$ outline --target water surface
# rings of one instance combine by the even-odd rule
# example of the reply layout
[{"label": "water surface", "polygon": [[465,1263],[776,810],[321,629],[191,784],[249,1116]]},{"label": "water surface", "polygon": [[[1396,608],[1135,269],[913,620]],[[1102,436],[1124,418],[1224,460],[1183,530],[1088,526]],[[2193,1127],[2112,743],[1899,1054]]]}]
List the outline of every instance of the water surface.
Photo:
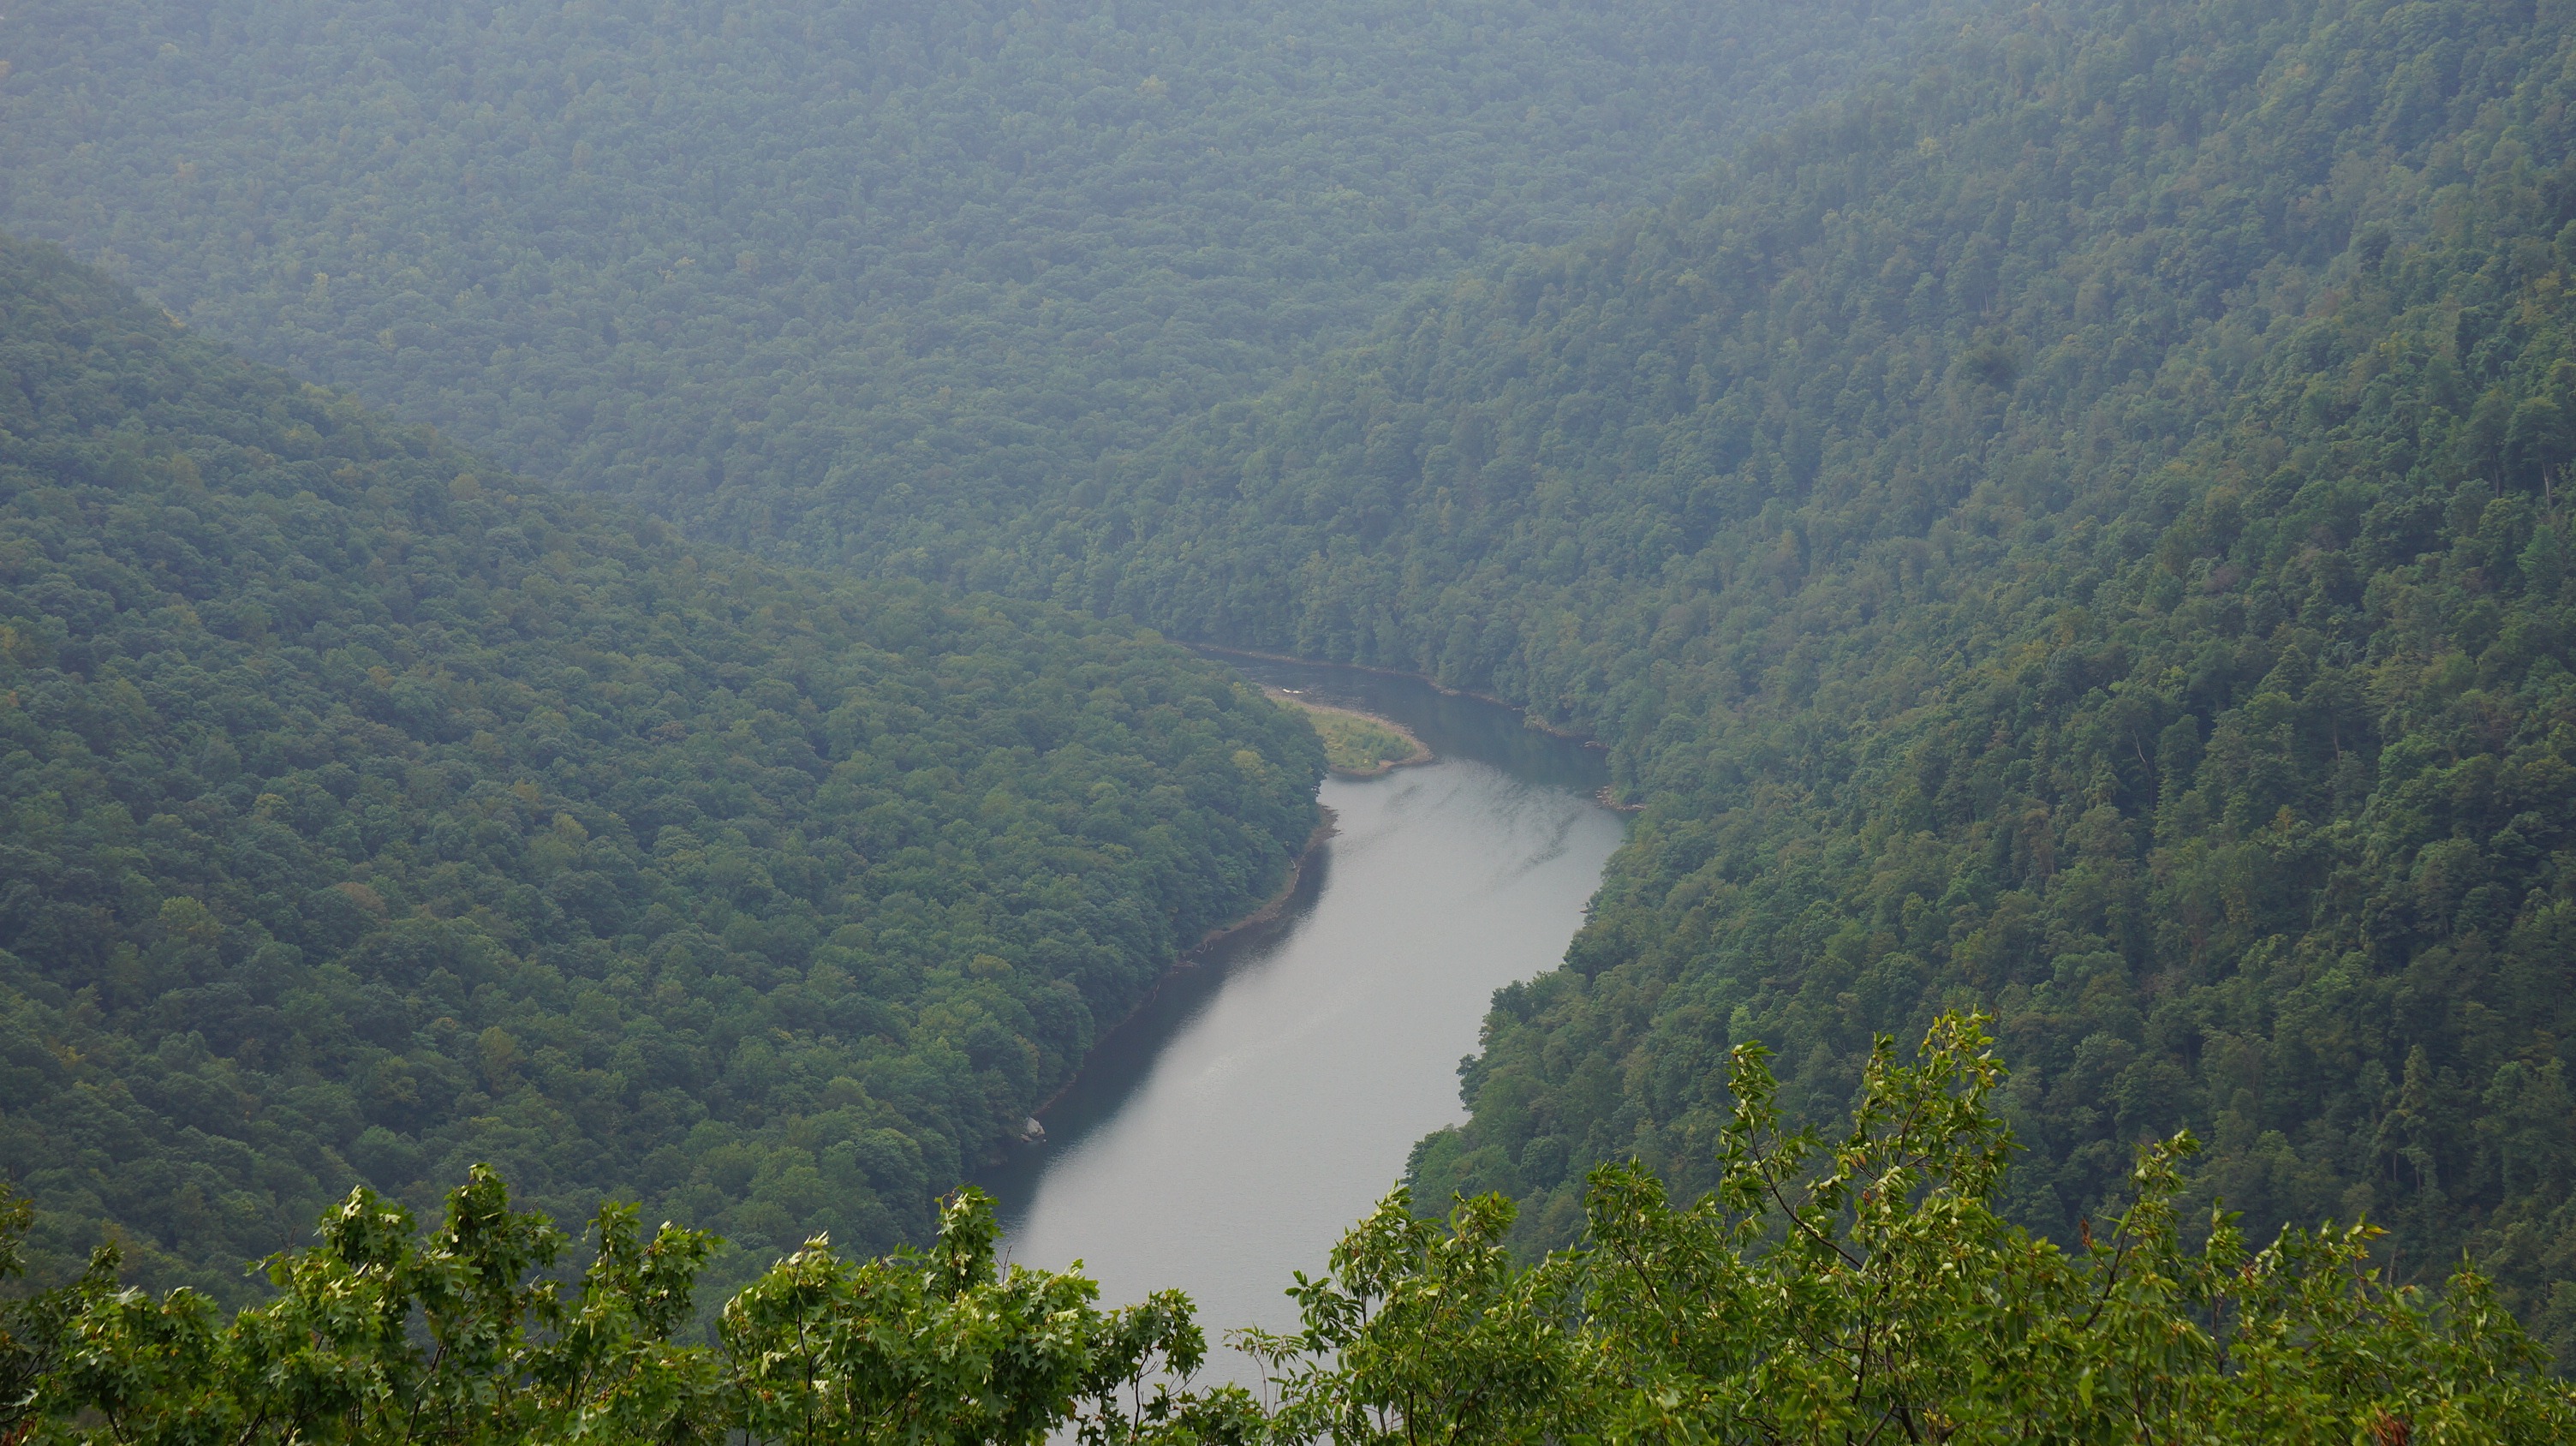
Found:
[{"label": "water surface", "polygon": [[[1011,1259],[1057,1269],[1081,1259],[1114,1304],[1174,1285],[1191,1293],[1213,1341],[1227,1326],[1292,1327],[1295,1307],[1281,1293],[1296,1269],[1321,1274],[1331,1243],[1398,1180],[1415,1141],[1463,1116],[1455,1069],[1472,1050],[1493,990],[1555,967],[1623,830],[1620,818],[1591,799],[1606,777],[1597,752],[1523,728],[1517,713],[1399,677],[1226,657],[1251,677],[1392,717],[1422,736],[1440,760],[1365,781],[1327,780],[1321,794],[1338,825],[1280,920],[1220,944],[1100,1045],[1076,1084],[1042,1117],[1049,1135],[980,1182],[1000,1198]],[[1246,1362],[1220,1351],[1203,1377],[1248,1378]]]}]

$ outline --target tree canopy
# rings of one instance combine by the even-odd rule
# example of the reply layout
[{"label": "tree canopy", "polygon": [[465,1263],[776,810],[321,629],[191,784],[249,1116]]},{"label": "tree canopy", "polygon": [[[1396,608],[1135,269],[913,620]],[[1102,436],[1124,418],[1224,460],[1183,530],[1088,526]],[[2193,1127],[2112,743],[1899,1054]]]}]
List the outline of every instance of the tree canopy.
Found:
[{"label": "tree canopy", "polygon": [[1568,241],[1895,50],[1956,0],[1635,0],[1610,7],[1557,0],[812,0],[501,6],[484,0],[28,0],[0,20],[0,225],[64,244],[251,355],[442,429],[527,474],[640,499],[695,532],[818,561],[885,560],[1016,514],[1186,415],[1275,382],[1295,357],[1358,335],[1410,285],[1517,246]]},{"label": "tree canopy", "polygon": [[[1911,1066],[1876,1040],[1848,1132],[1832,1147],[1783,1123],[1765,1050],[1746,1045],[1730,1061],[1737,1108],[1721,1138],[1719,1189],[1682,1206],[1633,1165],[1593,1172],[1581,1245],[1524,1268],[1501,1242],[1513,1208],[1499,1195],[1461,1202],[1445,1223],[1421,1218],[1400,1189],[1332,1251],[1329,1274],[1296,1280],[1302,1329],[1243,1338],[1268,1364],[1261,1399],[1239,1384],[1192,1389],[1205,1335],[1179,1291],[1103,1312],[1086,1277],[996,1265],[992,1202],[969,1190],[948,1201],[929,1249],[852,1262],[816,1239],[727,1301],[711,1345],[681,1338],[709,1236],[669,1224],[645,1241],[631,1206],[602,1209],[578,1280],[545,1276],[570,1243],[543,1216],[513,1210],[501,1179],[478,1168],[430,1233],[361,1186],[325,1217],[317,1246],[269,1262],[278,1297],[222,1323],[200,1295],[118,1290],[112,1246],[77,1283],[0,1305],[0,1432],[129,1446],[192,1442],[855,1441],[1028,1446],[1068,1429],[1084,1443],[1542,1443],[1567,1441],[1924,1442],[2553,1443],[2576,1431],[2576,1399],[2469,1268],[2437,1295],[2389,1283],[2368,1264],[2369,1227],[2290,1232],[2256,1250],[2222,1211],[2185,1242],[2175,1165],[2196,1147],[2187,1133],[2140,1150],[2121,1212],[2068,1251],[2004,1221],[1994,1207],[2012,1146],[1992,1097],[2007,1076],[1977,1018],[1942,1017]],[[0,1199],[0,1276],[13,1266],[17,1235]]]},{"label": "tree canopy", "polygon": [[[0,92],[0,212],[124,268],[181,318],[547,470],[772,553],[1023,599],[829,582],[688,548],[204,351],[139,310],[74,346],[39,302],[5,446],[9,777],[10,1084],[38,1198],[172,1239],[310,1216],[333,1169],[423,1190],[487,1154],[553,1202],[561,1135],[601,1144],[580,1170],[779,1249],[815,1221],[875,1250],[907,1225],[831,1213],[928,1193],[1049,1085],[1191,931],[1259,898],[1302,837],[1321,756],[1304,728],[1109,617],[1229,645],[1420,672],[1601,738],[1640,821],[1560,970],[1501,993],[1463,1081],[1472,1118],[1415,1151],[1407,1195],[1362,1228],[1280,1361],[1285,1432],[1611,1435],[2293,1433],[2268,1408],[2343,1439],[2474,1433],[2479,1388],[2404,1397],[2390,1361],[2530,1396],[2518,1311],[2558,1368],[2576,1367],[2576,529],[2576,11],[2563,0],[2044,0],[2040,5],[868,7],[237,7],[118,2],[21,10]],[[1910,1089],[1958,1126],[1880,1195],[1874,1102]],[[1749,1143],[1846,1113],[1863,1125],[1819,1177]],[[264,1184],[259,1120],[291,1120],[333,1152]],[[198,424],[173,396],[218,376],[256,422]],[[1880,1041],[1931,1034],[1944,1085],[1895,1070]],[[2020,1066],[1990,1077],[1955,1016],[1975,1010]],[[1667,1286],[1734,1312],[1728,1333],[1652,1306]],[[1984,1261],[1981,1284],[1933,1276],[1932,1238]],[[1998,1175],[1999,1117],[2031,1153]],[[2495,1409],[2539,1440],[2562,1418]]]},{"label": "tree canopy", "polygon": [[2133,1141],[2188,1124],[2208,1142],[2194,1179],[2262,1225],[2368,1211],[2428,1273],[2468,1247],[2576,1363],[2576,1143],[2568,779],[2576,778],[2565,470],[2576,449],[2576,136],[2564,5],[2210,2],[2015,10],[1927,49],[1909,75],[1843,96],[1593,239],[1467,277],[1255,402],[1216,408],[1017,526],[957,538],[942,575],[1180,625],[1220,643],[1403,669],[1506,695],[1609,742],[1624,792],[1648,808],[1561,972],[1503,992],[1465,1084],[1473,1121],[1424,1145],[1414,1179],[1427,1198],[1497,1188],[1523,1202],[1517,1239],[1533,1248],[1573,1237],[1590,1166],[1634,1155],[1686,1191],[1707,1185],[1731,1045],[1761,1037],[1782,1052],[1789,1109],[1813,1118],[1847,1101],[1875,1031],[1912,1031],[1951,1003],[1983,1002],[2022,1064],[2010,1106],[2038,1160],[2015,1176],[2014,1216],[2063,1239],[2121,1185]]},{"label": "tree canopy", "polygon": [[677,543],[659,522],[522,484],[429,434],[227,355],[47,247],[0,240],[0,1160],[38,1209],[37,1264],[59,1274],[111,1223],[133,1268],[240,1298],[239,1264],[283,1248],[355,1180],[424,1206],[469,1164],[497,1163],[535,1199],[569,1216],[613,1192],[707,1222],[753,1250],[785,1250],[819,1229],[871,1254],[927,1234],[931,1201],[1068,1079],[1090,1045],[1197,939],[1268,899],[1309,837],[1323,756],[1310,728],[1225,672],[1149,635],[1035,605],[820,579]]}]

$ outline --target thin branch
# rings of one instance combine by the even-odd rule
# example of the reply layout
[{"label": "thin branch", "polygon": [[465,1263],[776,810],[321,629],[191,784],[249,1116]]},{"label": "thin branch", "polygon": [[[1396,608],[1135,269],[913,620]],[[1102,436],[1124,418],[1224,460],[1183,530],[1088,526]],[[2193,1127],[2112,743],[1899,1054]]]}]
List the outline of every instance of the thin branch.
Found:
[{"label": "thin branch", "polygon": [[[1832,1250],[1855,1270],[1863,1268],[1863,1261],[1817,1230],[1802,1218],[1794,1208],[1790,1207],[1776,1181],[1766,1169],[1762,1174],[1764,1189],[1793,1224],[1814,1240]],[[1757,1157],[1757,1163],[1767,1163],[1770,1156]]]},{"label": "thin branch", "polygon": [[2078,1330],[2088,1332],[2105,1309],[2117,1285],[2121,1266],[2130,1247],[2125,1238],[2128,1233],[2128,1220],[2124,1217],[2114,1236],[2112,1259],[2099,1297]]}]

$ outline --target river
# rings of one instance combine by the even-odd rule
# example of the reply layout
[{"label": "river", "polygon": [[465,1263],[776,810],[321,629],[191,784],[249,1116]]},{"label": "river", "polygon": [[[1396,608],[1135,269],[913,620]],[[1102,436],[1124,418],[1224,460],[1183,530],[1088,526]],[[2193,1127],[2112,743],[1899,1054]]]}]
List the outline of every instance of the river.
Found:
[{"label": "river", "polygon": [[1416,679],[1227,656],[1248,677],[1396,719],[1426,741],[1438,759],[1367,781],[1327,779],[1320,796],[1338,823],[1279,919],[1221,942],[1098,1046],[1081,1076],[1042,1118],[1048,1135],[978,1181],[999,1200],[1011,1260],[1056,1269],[1082,1261],[1111,1305],[1177,1286],[1197,1301],[1213,1350],[1201,1380],[1252,1380],[1249,1362],[1215,1345],[1227,1327],[1293,1328],[1292,1271],[1320,1274],[1338,1236],[1397,1183],[1416,1140],[1464,1117],[1455,1069],[1474,1048],[1493,991],[1556,966],[1624,829],[1621,818],[1592,799],[1607,775],[1597,751],[1523,727],[1516,711],[1440,692]]}]

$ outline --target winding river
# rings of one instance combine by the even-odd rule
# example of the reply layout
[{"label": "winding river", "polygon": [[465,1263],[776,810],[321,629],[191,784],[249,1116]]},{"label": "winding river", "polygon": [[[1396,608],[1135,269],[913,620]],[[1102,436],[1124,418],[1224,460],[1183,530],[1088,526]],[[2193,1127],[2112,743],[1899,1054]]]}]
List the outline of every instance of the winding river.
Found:
[{"label": "winding river", "polygon": [[[1105,1305],[1176,1285],[1192,1294],[1214,1346],[1225,1327],[1293,1327],[1295,1306],[1281,1294],[1296,1269],[1318,1275],[1340,1233],[1397,1182],[1415,1141],[1463,1116],[1455,1068],[1473,1050],[1493,990],[1556,966],[1623,831],[1622,820],[1591,797],[1607,776],[1596,751],[1525,728],[1511,709],[1441,693],[1421,681],[1336,668],[1226,656],[1249,677],[1397,719],[1426,741],[1439,758],[1367,781],[1328,779],[1320,795],[1338,823],[1281,918],[1220,943],[1098,1046],[1084,1073],[1042,1118],[1048,1135],[981,1179],[1000,1202],[1012,1260],[1057,1269],[1081,1260],[1102,1285]],[[1249,1363],[1218,1347],[1201,1379],[1250,1379]]]}]

